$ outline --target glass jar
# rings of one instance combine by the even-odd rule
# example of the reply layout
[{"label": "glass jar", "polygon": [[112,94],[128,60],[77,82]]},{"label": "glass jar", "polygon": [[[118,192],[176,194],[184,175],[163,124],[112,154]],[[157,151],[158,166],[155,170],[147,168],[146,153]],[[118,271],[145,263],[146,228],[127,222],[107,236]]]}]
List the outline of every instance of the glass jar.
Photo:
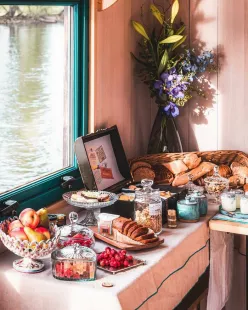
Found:
[{"label": "glass jar", "polygon": [[187,197],[183,200],[179,200],[177,203],[177,212],[179,221],[183,222],[187,222],[192,223],[190,222],[195,222],[199,221],[200,215],[199,203],[198,202],[195,198],[196,197],[189,196],[185,196]]},{"label": "glass jar", "polygon": [[228,212],[232,212],[236,210],[236,198],[234,193],[229,192],[225,192],[221,194],[221,201],[222,209]]},{"label": "glass jar", "polygon": [[69,245],[78,244],[79,244],[86,247],[93,248],[95,244],[94,234],[92,230],[78,223],[78,214],[75,212],[71,212],[69,215],[70,225],[66,225],[60,228],[60,237],[58,243],[58,248],[63,248]]},{"label": "glass jar", "polygon": [[240,200],[240,212],[243,214],[248,214],[248,196],[246,195],[245,195],[241,197]]},{"label": "glass jar", "polygon": [[149,228],[157,234],[161,233],[162,229],[162,201],[160,195],[159,189],[152,189],[153,181],[148,179],[145,179],[141,181],[143,188],[141,191],[136,191],[135,194],[134,208],[135,214],[135,220],[138,224]]},{"label": "glass jar", "polygon": [[240,207],[240,200],[243,195],[244,197],[244,191],[240,189],[232,189],[230,192],[235,194],[236,200],[236,208],[239,209]]},{"label": "glass jar", "polygon": [[192,195],[198,202],[199,206],[199,207],[200,216],[206,216],[206,215],[208,211],[208,200],[206,196],[199,191],[195,190]]},{"label": "glass jar", "polygon": [[52,262],[52,269],[53,277],[57,279],[71,281],[90,281],[95,280],[96,276],[97,263],[96,262],[96,253],[92,250],[86,247],[81,246],[78,244],[73,244],[75,245],[64,247],[66,248],[56,250],[51,254]]},{"label": "glass jar", "polygon": [[229,180],[220,176],[218,172],[219,172],[219,167],[217,166],[214,167],[214,172],[213,176],[208,177],[204,179],[205,183],[206,190],[208,194],[213,195],[214,195],[215,199],[215,202],[219,202],[220,195],[224,190],[228,189],[229,184]]}]

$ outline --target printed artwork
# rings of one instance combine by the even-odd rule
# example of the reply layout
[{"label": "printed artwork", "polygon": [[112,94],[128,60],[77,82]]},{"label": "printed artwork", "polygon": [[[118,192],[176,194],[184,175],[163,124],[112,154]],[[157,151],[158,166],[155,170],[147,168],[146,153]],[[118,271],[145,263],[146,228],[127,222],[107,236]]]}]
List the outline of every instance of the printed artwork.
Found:
[{"label": "printed artwork", "polygon": [[105,136],[101,137],[85,143],[86,150],[90,164],[98,190],[103,190],[125,179],[121,174],[119,170],[111,142],[110,135]]}]

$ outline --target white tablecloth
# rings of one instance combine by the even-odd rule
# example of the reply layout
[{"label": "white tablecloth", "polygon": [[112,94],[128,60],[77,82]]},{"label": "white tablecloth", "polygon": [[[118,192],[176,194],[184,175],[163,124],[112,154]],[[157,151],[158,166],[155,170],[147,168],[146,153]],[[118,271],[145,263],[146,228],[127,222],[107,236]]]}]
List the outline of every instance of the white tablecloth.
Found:
[{"label": "white tablecloth", "polygon": [[[213,212],[206,217],[202,218],[200,222],[191,224],[180,223],[176,230],[165,229],[161,236],[165,239],[165,243],[158,248],[132,253],[142,259],[146,260],[147,264],[126,272],[113,275],[97,270],[97,280],[92,282],[66,282],[57,280],[52,277],[51,263],[49,258],[45,259],[46,271],[36,275],[19,273],[12,268],[12,261],[18,257],[8,251],[0,254],[0,310],[7,310],[85,310],[152,309],[161,310],[171,310],[178,304],[194,285],[205,271],[209,264],[209,236],[208,221]],[[106,245],[98,241],[95,248],[97,252],[103,250]],[[102,282],[110,282],[115,285],[111,288],[102,288]]]}]

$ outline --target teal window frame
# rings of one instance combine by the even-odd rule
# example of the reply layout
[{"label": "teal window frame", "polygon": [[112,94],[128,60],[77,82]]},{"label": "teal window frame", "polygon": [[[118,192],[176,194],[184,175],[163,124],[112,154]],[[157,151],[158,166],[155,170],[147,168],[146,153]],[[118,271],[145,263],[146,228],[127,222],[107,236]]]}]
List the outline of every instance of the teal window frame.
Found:
[{"label": "teal window frame", "polygon": [[[73,101],[74,105],[73,112],[73,140],[75,141],[77,137],[87,134],[88,128],[88,86],[89,74],[88,70],[89,54],[89,0],[58,0],[60,1],[52,0],[32,1],[26,0],[18,1],[0,0],[0,5],[61,5],[73,7],[73,30],[74,36],[73,41],[74,59],[73,80],[74,78],[73,92],[74,96]],[[72,165],[68,168],[63,169],[48,176],[8,192],[0,195],[0,208],[2,203],[8,200],[16,200],[19,204],[17,211],[18,213],[25,208],[29,208],[38,209],[49,205],[61,199],[64,191],[61,186],[62,177],[68,175],[73,176],[76,180],[73,185],[73,188],[77,189],[82,187],[82,183],[75,155],[74,157]]]}]

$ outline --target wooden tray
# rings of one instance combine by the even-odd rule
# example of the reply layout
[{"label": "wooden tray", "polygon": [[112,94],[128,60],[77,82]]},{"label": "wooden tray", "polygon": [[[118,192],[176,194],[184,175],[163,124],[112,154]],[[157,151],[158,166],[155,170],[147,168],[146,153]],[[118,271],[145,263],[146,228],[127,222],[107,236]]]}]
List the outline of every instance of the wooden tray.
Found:
[{"label": "wooden tray", "polygon": [[118,242],[114,240],[109,237],[106,237],[98,233],[98,227],[94,226],[95,227],[90,227],[93,231],[96,238],[105,242],[117,248],[123,249],[129,251],[138,251],[156,247],[163,243],[164,243],[164,239],[160,238],[159,239],[157,242],[145,244],[143,245],[132,245],[119,242]]}]

